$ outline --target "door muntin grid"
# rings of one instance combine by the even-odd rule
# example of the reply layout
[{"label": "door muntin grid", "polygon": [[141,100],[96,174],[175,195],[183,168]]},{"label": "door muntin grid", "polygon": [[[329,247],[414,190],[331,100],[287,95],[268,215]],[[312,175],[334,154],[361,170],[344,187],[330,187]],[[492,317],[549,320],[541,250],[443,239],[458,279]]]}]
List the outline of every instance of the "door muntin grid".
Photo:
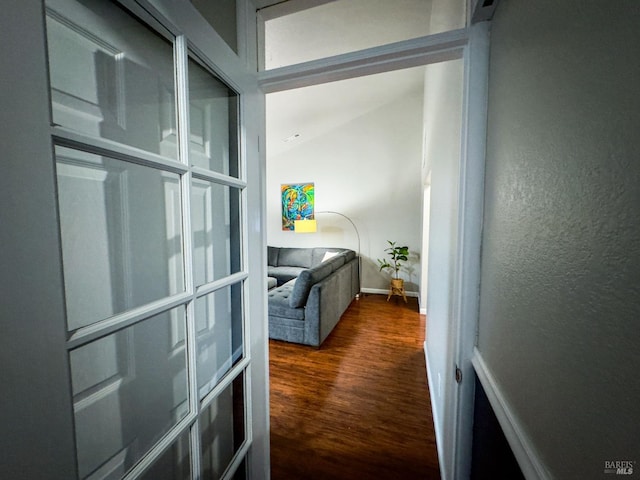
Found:
[{"label": "door muntin grid", "polygon": [[[106,475],[147,478],[162,465],[169,465],[183,478],[197,477],[202,455],[199,415],[222,399],[232,384],[244,383],[249,360],[245,358],[243,238],[243,208],[245,183],[241,177],[239,142],[239,95],[186,51],[187,42],[162,31],[160,35],[117,3],[94,0],[46,0],[47,11],[53,135],[55,146],[68,330],[71,339],[68,348],[73,391],[79,476],[85,478]],[[204,275],[196,274],[195,248],[199,224],[193,218],[194,194],[197,184],[209,192],[206,206],[195,219],[213,227],[203,245],[213,262],[205,264]],[[243,464],[237,457],[247,453],[246,421],[235,432],[232,454],[220,468]],[[218,408],[218,419],[246,417],[246,389],[237,390],[243,398],[230,409]],[[183,294],[185,303],[158,312],[158,302],[167,303]],[[197,335],[198,309],[203,313],[206,334]],[[206,361],[215,352],[216,362]]]}]

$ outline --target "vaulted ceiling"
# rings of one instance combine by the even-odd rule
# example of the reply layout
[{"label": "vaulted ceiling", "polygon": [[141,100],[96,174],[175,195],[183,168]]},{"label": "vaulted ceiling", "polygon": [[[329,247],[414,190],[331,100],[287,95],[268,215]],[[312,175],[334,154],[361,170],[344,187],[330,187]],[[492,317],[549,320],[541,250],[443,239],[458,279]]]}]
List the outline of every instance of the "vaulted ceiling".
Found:
[{"label": "vaulted ceiling", "polygon": [[316,138],[388,103],[396,101],[403,97],[423,93],[424,73],[424,66],[410,69],[385,73],[275,93],[267,95],[267,152],[269,156],[277,155],[302,143]]},{"label": "vaulted ceiling", "polygon": [[[318,0],[258,0],[259,8],[275,5],[262,11],[271,23],[266,49],[278,58],[279,63],[296,63],[310,58],[318,58],[361,49],[378,44],[424,35],[429,23],[431,0]],[[423,91],[424,67],[419,67],[271,94],[267,96],[267,151],[269,156],[276,155],[327,132],[399,98]],[[280,13],[301,12],[293,15],[279,17]],[[329,4],[322,7],[305,10],[322,4]],[[324,35],[329,28],[331,35]]]}]

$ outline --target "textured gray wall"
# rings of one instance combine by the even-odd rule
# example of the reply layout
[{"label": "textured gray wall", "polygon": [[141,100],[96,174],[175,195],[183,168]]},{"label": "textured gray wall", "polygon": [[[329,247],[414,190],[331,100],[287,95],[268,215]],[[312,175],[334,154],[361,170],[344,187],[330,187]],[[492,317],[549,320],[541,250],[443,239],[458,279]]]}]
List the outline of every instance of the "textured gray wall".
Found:
[{"label": "textured gray wall", "polygon": [[492,25],[485,214],[483,241],[479,349],[507,402],[549,471],[558,478],[601,478],[606,460],[640,461],[640,352],[638,345],[640,326],[640,157],[640,3],[634,0],[609,2],[539,0],[503,0]]}]

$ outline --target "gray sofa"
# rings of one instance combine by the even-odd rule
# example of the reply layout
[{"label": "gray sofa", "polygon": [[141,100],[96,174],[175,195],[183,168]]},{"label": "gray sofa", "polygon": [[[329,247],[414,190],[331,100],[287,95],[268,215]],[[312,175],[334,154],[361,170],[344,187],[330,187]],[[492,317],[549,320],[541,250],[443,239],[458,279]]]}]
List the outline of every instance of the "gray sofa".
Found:
[{"label": "gray sofa", "polygon": [[269,338],[319,347],[336,325],[344,312],[359,292],[359,277],[358,258],[353,250],[336,248],[289,248],[268,246],[268,275],[273,286],[268,293]]}]

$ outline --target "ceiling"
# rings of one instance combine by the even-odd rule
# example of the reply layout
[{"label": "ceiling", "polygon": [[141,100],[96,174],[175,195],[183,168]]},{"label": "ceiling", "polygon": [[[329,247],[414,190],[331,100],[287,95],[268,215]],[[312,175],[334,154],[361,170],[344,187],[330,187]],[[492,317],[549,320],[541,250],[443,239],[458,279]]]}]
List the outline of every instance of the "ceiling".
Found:
[{"label": "ceiling", "polygon": [[[425,66],[395,71],[313,86],[280,92],[267,95],[267,112],[266,131],[268,156],[277,155],[320,136],[386,104],[406,96],[423,93],[424,73]],[[289,141],[284,141],[296,134],[301,136]]]},{"label": "ceiling", "polygon": [[[288,0],[285,4],[327,4],[303,12],[274,19],[271,35],[267,40],[266,50],[278,54],[278,60],[291,64],[311,57],[316,58],[366,48],[384,42],[424,35],[424,23],[429,24],[430,0],[342,0],[336,1],[318,0]],[[424,67],[418,67],[275,93],[267,95],[267,156],[277,155],[326,133],[358,117],[405,96],[423,92]],[[272,0],[258,0],[258,4],[264,6],[276,4],[272,9],[282,9],[283,3]],[[408,20],[412,16],[421,18],[418,22]],[[297,138],[287,142],[283,141],[297,134]],[[322,35],[329,30],[330,35]],[[364,19],[365,9],[368,17]]]}]

